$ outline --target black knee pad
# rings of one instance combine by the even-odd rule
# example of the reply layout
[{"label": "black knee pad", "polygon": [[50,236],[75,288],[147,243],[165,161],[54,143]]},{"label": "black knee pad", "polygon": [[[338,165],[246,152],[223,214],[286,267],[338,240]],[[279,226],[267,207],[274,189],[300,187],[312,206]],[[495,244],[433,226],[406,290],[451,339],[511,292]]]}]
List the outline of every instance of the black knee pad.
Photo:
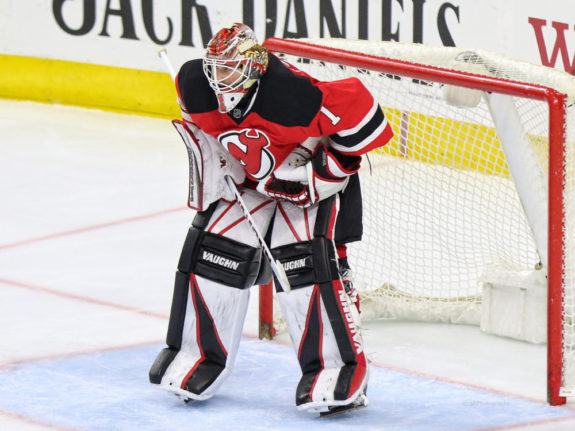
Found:
[{"label": "black knee pad", "polygon": [[274,248],[271,250],[275,259],[279,259],[285,269],[291,288],[296,288],[318,283],[328,282],[338,278],[337,263],[333,242],[324,237],[319,237],[309,241],[294,243]]},{"label": "black knee pad", "polygon": [[262,257],[262,252],[260,248],[248,246],[237,241],[204,231],[199,242],[194,262],[192,264],[192,272],[205,278],[222,283],[228,286],[243,289],[251,287],[255,283],[259,270]]},{"label": "black knee pad", "polygon": [[261,248],[252,247],[228,238],[198,229],[192,225],[189,231],[184,245],[178,266],[178,270],[188,274],[192,273],[228,286],[242,289],[251,287],[255,283],[260,271],[260,265],[262,258]]}]

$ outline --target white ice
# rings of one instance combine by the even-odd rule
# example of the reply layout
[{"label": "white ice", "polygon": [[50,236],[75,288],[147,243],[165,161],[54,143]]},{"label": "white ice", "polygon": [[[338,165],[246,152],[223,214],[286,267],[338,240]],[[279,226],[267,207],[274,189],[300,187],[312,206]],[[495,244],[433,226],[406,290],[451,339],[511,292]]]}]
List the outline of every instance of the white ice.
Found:
[{"label": "white ice", "polygon": [[[0,100],[0,327],[0,429],[20,431],[72,430],[255,429],[337,429],[358,424],[358,429],[575,430],[575,407],[546,407],[546,347],[487,335],[472,326],[383,321],[366,323],[365,336],[372,367],[371,402],[369,409],[328,422],[296,410],[292,402],[297,366],[285,333],[272,342],[257,341],[257,291],[253,292],[237,367],[228,389],[208,404],[185,408],[174,399],[158,394],[147,382],[146,367],[162,344],[167,326],[175,267],[193,212],[186,208],[187,153],[169,120],[126,115],[63,106]],[[266,384],[250,386],[260,368],[266,379]],[[92,363],[99,363],[101,374],[93,374]],[[84,412],[92,412],[93,419],[77,417]],[[189,428],[176,427],[189,419]],[[232,391],[240,387],[245,398]],[[250,405],[250,400],[260,400],[260,405]],[[469,414],[477,415],[469,426]],[[129,366],[145,369],[141,374]]]}]

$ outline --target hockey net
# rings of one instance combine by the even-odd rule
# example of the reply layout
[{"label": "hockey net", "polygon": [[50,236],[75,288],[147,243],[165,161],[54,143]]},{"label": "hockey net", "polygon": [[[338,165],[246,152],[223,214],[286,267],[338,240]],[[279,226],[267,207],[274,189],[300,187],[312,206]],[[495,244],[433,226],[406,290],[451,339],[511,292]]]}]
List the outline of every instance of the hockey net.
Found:
[{"label": "hockey net", "polygon": [[349,246],[349,258],[362,300],[362,318],[393,318],[426,321],[479,324],[483,302],[484,281],[494,274],[531,274],[543,281],[548,294],[549,401],[553,404],[565,403],[565,396],[575,395],[575,231],[575,147],[575,78],[563,72],[514,60],[483,51],[388,42],[351,41],[338,39],[296,40],[268,39],[264,45],[290,63],[323,81],[357,76],[377,98],[396,134],[388,145],[369,154],[369,162],[364,158],[360,174],[364,199],[364,240]]}]

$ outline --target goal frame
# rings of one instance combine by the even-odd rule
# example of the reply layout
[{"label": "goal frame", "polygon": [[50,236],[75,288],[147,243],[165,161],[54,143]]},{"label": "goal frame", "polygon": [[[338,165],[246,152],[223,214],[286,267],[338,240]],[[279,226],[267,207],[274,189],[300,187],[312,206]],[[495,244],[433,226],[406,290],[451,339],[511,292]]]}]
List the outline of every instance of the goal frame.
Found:
[{"label": "goal frame", "polygon": [[[412,63],[400,60],[374,56],[340,49],[320,46],[300,41],[276,38],[269,38],[263,44],[269,51],[291,55],[384,73],[394,74],[410,78],[433,81],[488,92],[533,99],[546,102],[549,109],[549,124],[548,137],[549,141],[548,204],[548,254],[547,353],[547,400],[550,405],[566,404],[566,397],[559,395],[563,378],[563,320],[563,290],[564,218],[565,214],[563,186],[565,182],[566,110],[567,95],[556,90],[545,86],[480,75],[433,66]],[[260,337],[272,338],[275,333],[273,323],[272,284],[260,287]]]}]

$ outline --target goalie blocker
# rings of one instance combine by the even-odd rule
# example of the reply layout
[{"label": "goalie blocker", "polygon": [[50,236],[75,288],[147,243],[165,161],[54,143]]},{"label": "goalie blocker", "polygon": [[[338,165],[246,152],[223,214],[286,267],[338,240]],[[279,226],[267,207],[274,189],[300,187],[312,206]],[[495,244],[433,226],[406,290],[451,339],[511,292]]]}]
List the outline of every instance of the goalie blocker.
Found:
[{"label": "goalie blocker", "polygon": [[[302,209],[287,203],[276,202],[250,189],[244,189],[244,200],[263,232],[268,231],[274,256],[284,265],[292,289],[289,293],[279,290],[278,296],[303,375],[296,389],[296,404],[298,408],[315,412],[324,412],[337,406],[351,405],[364,395],[368,376],[367,365],[362,338],[351,311],[351,305],[339,277],[333,236],[339,196],[333,196],[308,209]],[[187,399],[202,400],[212,397],[232,370],[238,348],[249,299],[249,286],[270,281],[271,274],[261,255],[261,251],[237,205],[219,201],[196,215],[185,242],[177,271],[166,347],[158,356],[150,371],[150,381]],[[294,235],[302,240],[294,242]]]}]

